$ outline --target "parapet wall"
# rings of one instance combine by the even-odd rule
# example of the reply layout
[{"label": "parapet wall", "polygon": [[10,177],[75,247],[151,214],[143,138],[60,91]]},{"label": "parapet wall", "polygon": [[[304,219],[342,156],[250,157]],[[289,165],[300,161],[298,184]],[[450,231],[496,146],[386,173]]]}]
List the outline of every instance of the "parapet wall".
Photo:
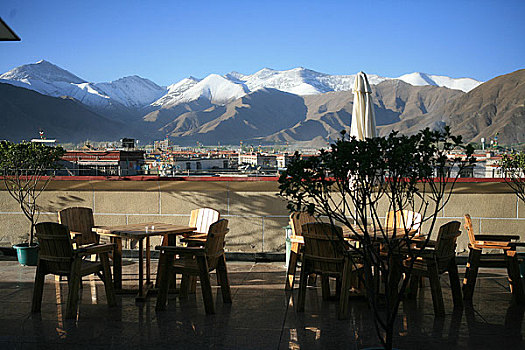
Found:
[{"label": "parapet wall", "polygon": [[[39,199],[42,211],[39,221],[57,221],[57,211],[70,206],[84,206],[93,208],[96,225],[112,225],[153,221],[184,224],[188,223],[190,210],[201,207],[210,207],[220,211],[222,217],[229,220],[230,233],[227,238],[227,249],[231,252],[283,252],[285,246],[283,226],[288,225],[288,215],[285,201],[278,197],[278,184],[276,179],[230,179],[218,180],[187,178],[172,180],[152,178],[144,178],[109,180],[101,178],[63,178],[54,179]],[[480,233],[519,234],[525,239],[525,207],[506,184],[496,179],[492,181],[472,179],[457,184],[449,203],[439,215],[438,225],[451,220],[463,221],[463,215],[468,212],[472,217],[475,231]],[[22,241],[29,229],[29,225],[17,204],[1,186],[0,188],[0,246],[8,246]],[[466,250],[468,238],[465,231],[460,238],[458,251]],[[152,245],[158,245],[158,240],[152,240]]]}]

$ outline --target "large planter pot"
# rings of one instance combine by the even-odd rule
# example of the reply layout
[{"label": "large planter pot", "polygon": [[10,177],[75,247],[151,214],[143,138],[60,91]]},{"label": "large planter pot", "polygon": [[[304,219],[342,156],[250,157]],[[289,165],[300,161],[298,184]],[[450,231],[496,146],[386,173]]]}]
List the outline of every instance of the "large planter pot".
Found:
[{"label": "large planter pot", "polygon": [[17,257],[20,264],[26,266],[36,266],[38,262],[38,245],[34,244],[30,246],[29,243],[23,243],[12,246],[17,252]]}]

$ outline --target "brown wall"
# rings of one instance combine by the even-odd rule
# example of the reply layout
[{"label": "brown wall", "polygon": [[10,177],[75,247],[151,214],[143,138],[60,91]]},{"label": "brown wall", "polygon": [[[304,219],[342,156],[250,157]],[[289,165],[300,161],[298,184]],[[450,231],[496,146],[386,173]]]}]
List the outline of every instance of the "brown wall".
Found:
[{"label": "brown wall", "polygon": [[[220,211],[222,216],[230,221],[230,231],[227,246],[228,250],[234,252],[269,252],[284,251],[284,231],[282,227],[288,224],[286,203],[276,195],[278,191],[278,183],[273,181],[82,181],[54,180],[40,198],[42,209],[40,221],[56,221],[56,211],[71,206],[86,206],[94,209],[96,225],[108,225],[152,221],[187,224],[191,210],[200,207],[211,207]],[[438,224],[455,219],[463,222],[463,214],[470,213],[473,219],[475,232],[484,233],[521,234],[525,240],[525,207],[504,183],[461,183],[456,185],[456,189],[449,203],[440,214]],[[19,242],[29,228],[26,220],[16,203],[4,189],[0,189],[0,246],[8,246]],[[467,236],[464,232],[458,246],[460,252],[466,250]],[[153,245],[159,244],[154,240]]]}]

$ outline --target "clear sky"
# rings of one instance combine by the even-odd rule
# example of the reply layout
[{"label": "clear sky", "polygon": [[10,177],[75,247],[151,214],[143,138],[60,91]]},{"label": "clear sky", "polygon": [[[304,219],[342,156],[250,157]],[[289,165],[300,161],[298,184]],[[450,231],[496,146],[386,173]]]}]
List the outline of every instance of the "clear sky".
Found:
[{"label": "clear sky", "polygon": [[5,72],[17,66],[45,59],[91,82],[108,81],[134,74],[150,79],[161,85],[168,85],[190,75],[201,78],[211,73],[225,74],[234,70],[248,75],[266,67],[282,70],[300,66],[331,74],[353,74],[359,71],[391,77],[417,71],[454,77],[468,77],[484,80],[525,67],[525,0],[487,1],[483,0],[383,1],[316,1],[256,0],[230,1],[178,0],[172,1],[60,0],[1,0],[0,15],[21,38],[22,42],[0,42],[0,72]]}]

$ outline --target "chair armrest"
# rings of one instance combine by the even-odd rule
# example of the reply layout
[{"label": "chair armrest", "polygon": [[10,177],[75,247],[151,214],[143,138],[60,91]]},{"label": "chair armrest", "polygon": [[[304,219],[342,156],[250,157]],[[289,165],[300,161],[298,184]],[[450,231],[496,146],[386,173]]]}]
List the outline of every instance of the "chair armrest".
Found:
[{"label": "chair armrest", "polygon": [[184,247],[164,246],[156,246],[154,250],[158,250],[162,253],[174,254],[189,255],[195,255],[195,256],[199,255],[204,255],[206,254],[205,249],[204,247]]},{"label": "chair armrest", "polygon": [[290,241],[293,243],[304,244],[304,238],[305,237],[301,236],[294,235],[290,237]]},{"label": "chair armrest", "polygon": [[473,245],[469,243],[469,248],[480,249],[503,249],[503,250],[507,249],[511,249],[516,246],[511,242],[507,242],[487,241],[478,241]]},{"label": "chair armrest", "polygon": [[475,235],[476,242],[477,241],[491,241],[504,242],[508,242],[512,240],[519,240],[521,236],[517,235],[487,235],[482,234],[478,235]]},{"label": "chair armrest", "polygon": [[205,238],[197,238],[190,237],[186,238],[180,239],[181,242],[186,243],[192,243],[205,244],[207,239]]},{"label": "chair armrest", "polygon": [[199,239],[203,239],[205,241],[208,235],[203,233],[196,233],[198,234],[194,234],[187,236],[186,236],[183,238],[181,238],[181,241],[185,242],[187,240]]},{"label": "chair armrest", "polygon": [[107,243],[109,244],[95,245],[79,248],[75,250],[75,254],[79,256],[84,256],[102,253],[111,252],[112,252],[115,246],[115,244],[111,243]]},{"label": "chair armrest", "polygon": [[436,250],[432,247],[426,246],[425,248],[421,247],[414,246],[412,245],[410,249],[408,247],[404,247],[400,248],[400,252],[411,256],[412,257],[432,258],[436,255]]}]

